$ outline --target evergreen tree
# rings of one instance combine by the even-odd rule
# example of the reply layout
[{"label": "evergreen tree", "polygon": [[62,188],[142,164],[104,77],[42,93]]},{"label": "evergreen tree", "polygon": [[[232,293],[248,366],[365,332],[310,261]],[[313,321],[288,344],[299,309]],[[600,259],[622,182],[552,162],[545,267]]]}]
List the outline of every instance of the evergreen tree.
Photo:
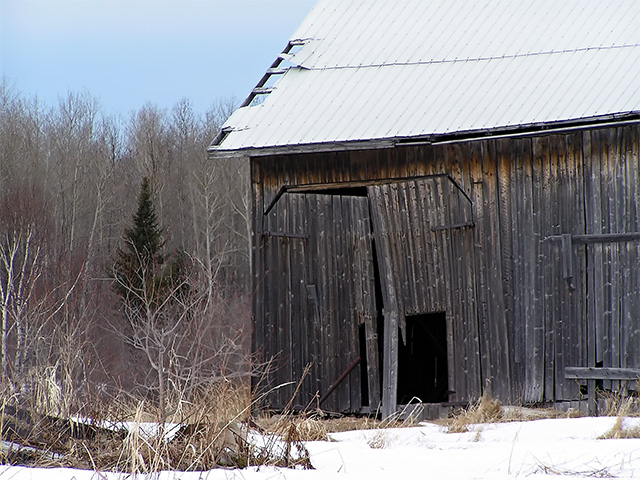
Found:
[{"label": "evergreen tree", "polygon": [[149,180],[146,176],[142,182],[138,200],[138,207],[133,219],[133,227],[125,229],[123,247],[118,249],[113,275],[116,280],[114,289],[128,306],[137,309],[145,305],[156,305],[164,300],[175,279],[179,277],[181,268],[179,262],[165,267],[163,232],[158,222],[152,200],[152,193]]}]

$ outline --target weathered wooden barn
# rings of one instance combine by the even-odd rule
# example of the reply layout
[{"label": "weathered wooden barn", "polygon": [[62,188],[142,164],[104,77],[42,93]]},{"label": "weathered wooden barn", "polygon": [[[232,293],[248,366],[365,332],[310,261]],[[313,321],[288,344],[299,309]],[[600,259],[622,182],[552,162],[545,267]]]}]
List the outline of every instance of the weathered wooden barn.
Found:
[{"label": "weathered wooden barn", "polygon": [[[385,416],[416,397],[426,404],[475,400],[489,383],[493,394],[507,403],[566,402],[581,398],[581,384],[565,377],[567,367],[640,367],[640,27],[640,2],[633,0],[396,0],[320,0],[242,106],[231,116],[210,148],[210,156],[239,156],[250,162],[252,184],[254,349],[263,360],[274,357],[273,371],[264,382],[272,408],[284,408],[308,365],[294,402],[301,407],[322,397],[322,408],[345,413],[381,409]],[[603,388],[616,388],[619,382],[605,379]]]}]

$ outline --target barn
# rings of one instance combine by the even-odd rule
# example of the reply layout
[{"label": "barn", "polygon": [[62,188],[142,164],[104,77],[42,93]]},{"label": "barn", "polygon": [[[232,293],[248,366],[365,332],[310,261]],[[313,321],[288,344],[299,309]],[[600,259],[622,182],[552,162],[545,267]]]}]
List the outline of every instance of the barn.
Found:
[{"label": "barn", "polygon": [[[453,405],[473,401],[487,388],[504,403],[569,405],[594,394],[596,377],[602,390],[615,390],[626,385],[620,373],[640,368],[640,83],[640,2],[633,0],[320,0],[247,98],[226,123],[208,151],[211,158],[234,157],[250,163],[252,198],[253,349],[272,368],[260,385],[271,408],[317,406],[335,412],[396,412],[399,406],[418,401],[428,405]],[[569,375],[570,371],[593,372],[600,367],[602,375]]]}]

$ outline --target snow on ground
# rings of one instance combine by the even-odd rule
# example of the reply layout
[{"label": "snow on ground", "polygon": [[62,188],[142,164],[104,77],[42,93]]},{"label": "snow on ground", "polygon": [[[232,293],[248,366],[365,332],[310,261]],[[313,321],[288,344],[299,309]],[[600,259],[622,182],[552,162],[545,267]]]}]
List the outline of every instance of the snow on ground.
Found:
[{"label": "snow on ground", "polygon": [[[166,472],[147,477],[139,476],[138,480],[291,480],[356,479],[360,480],[424,478],[454,480],[508,479],[523,478],[536,480],[545,479],[552,480],[590,478],[640,478],[640,439],[597,439],[614,425],[616,419],[611,417],[556,419],[472,426],[469,432],[448,434],[444,427],[430,424],[410,428],[358,431],[330,434],[331,442],[310,442],[306,443],[315,470],[294,470],[266,467],[237,470],[216,470],[190,473]],[[122,480],[133,477],[129,475],[62,469],[47,469],[0,466],[0,480]],[[640,419],[625,419],[625,427],[640,426]]]},{"label": "snow on ground", "polygon": [[[157,437],[160,432],[160,423],[154,422],[125,422],[121,421],[115,422],[105,421],[95,422],[88,418],[72,417],[71,420],[89,425],[114,431],[136,432],[141,438],[146,439]],[[172,440],[179,432],[182,426],[182,424],[166,422],[164,426],[163,438],[167,440]]]}]

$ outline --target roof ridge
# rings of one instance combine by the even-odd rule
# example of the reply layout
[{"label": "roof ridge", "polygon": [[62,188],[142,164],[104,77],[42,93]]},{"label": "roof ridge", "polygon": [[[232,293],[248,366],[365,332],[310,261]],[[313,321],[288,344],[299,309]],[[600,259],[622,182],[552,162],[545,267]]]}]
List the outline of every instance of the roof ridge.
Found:
[{"label": "roof ridge", "polygon": [[536,56],[561,54],[602,50],[610,50],[627,48],[640,47],[640,43],[627,44],[591,47],[583,47],[571,49],[554,50],[503,55],[476,57],[469,57],[449,59],[446,58],[437,60],[402,62],[392,62],[351,65],[325,66],[308,66],[303,63],[294,66],[309,70],[332,70],[349,69],[368,68],[388,66],[406,66],[425,65],[455,63],[479,61],[483,61],[520,58]]}]

